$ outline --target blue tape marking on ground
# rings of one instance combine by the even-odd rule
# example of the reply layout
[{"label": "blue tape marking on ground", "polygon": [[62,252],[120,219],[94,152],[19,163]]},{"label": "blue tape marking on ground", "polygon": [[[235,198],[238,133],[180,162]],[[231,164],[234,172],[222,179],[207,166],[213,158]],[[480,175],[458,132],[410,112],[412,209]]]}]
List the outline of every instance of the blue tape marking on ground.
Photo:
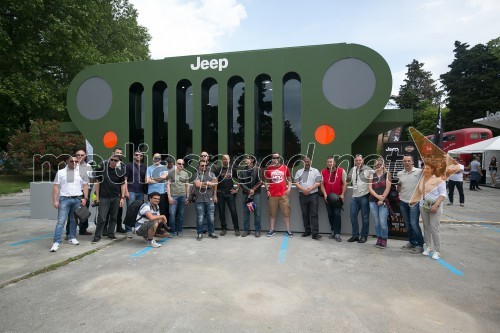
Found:
[{"label": "blue tape marking on ground", "polygon": [[8,218],[6,219],[0,219],[0,223],[5,222],[7,222],[18,219],[19,218]]},{"label": "blue tape marking on ground", "polygon": [[46,238],[54,235],[52,234],[54,233],[50,233],[43,235],[29,239],[14,243],[8,245],[13,246],[15,246],[20,245],[31,242],[41,239]]},{"label": "blue tape marking on ground", "polygon": [[441,259],[438,259],[437,262],[449,270],[454,274],[458,275],[459,276],[464,276],[464,273],[453,266],[445,261]]},{"label": "blue tape marking on ground", "polygon": [[[130,255],[130,256],[134,258],[139,257],[143,255],[153,249],[151,246],[148,246],[143,249],[135,253]],[[157,240],[157,243],[165,243],[168,239],[169,238],[165,238]]]},{"label": "blue tape marking on ground", "polygon": [[288,246],[289,237],[285,235],[284,234],[280,249],[278,259],[278,263],[282,264],[285,263],[286,259],[286,254]]},{"label": "blue tape marking on ground", "polygon": [[497,228],[490,225],[482,225],[485,227],[493,230],[497,232],[500,232],[500,228]]}]

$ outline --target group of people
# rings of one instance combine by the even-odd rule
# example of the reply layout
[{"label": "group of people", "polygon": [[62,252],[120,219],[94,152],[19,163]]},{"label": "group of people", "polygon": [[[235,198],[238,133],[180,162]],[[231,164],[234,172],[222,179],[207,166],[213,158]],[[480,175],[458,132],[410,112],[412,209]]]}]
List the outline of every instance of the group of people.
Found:
[{"label": "group of people", "polygon": [[[161,247],[154,237],[183,236],[184,212],[187,204],[195,204],[196,216],[197,241],[201,241],[206,236],[216,240],[214,221],[216,205],[221,225],[220,237],[227,234],[226,205],[229,210],[235,235],[245,237],[251,235],[250,218],[254,212],[254,237],[261,237],[261,190],[263,186],[268,202],[270,229],[265,236],[272,237],[275,233],[275,226],[278,208],[284,218],[287,237],[294,237],[290,228],[290,193],[293,183],[298,191],[304,229],[302,236],[320,240],[318,220],[318,201],[324,201],[330,224],[331,233],[328,238],[341,242],[341,214],[348,184],[352,183],[352,195],[349,209],[353,235],[346,241],[362,243],[367,242],[369,230],[369,214],[373,217],[377,239],[375,246],[382,249],[387,248],[389,203],[388,196],[393,189],[394,181],[382,158],[377,158],[372,167],[366,166],[362,155],[354,155],[354,165],[349,172],[339,166],[332,155],[326,159],[326,167],[320,171],[312,166],[309,156],[302,159],[303,167],[296,171],[293,180],[290,170],[278,152],[273,153],[270,162],[263,168],[258,167],[253,156],[245,156],[236,168],[232,166],[229,155],[222,155],[221,166],[211,165],[208,152],[201,152],[193,182],[184,168],[185,160],[169,158],[162,164],[162,154],[154,153],[153,164],[147,167],[143,163],[144,154],[140,151],[134,151],[133,161],[127,164],[122,161],[123,153],[118,147],[95,171],[86,163],[84,150],[68,157],[67,166],[57,172],[54,182],[53,197],[54,207],[58,209],[58,219],[51,252],[59,250],[65,223],[69,219],[67,237],[69,244],[77,245],[76,233],[77,225],[74,211],[79,207],[90,203],[89,196],[92,184],[95,192],[92,204],[98,206],[97,224],[91,243],[98,243],[103,236],[116,240],[115,232],[124,232],[128,238],[133,238],[133,231],[153,247]],[[445,183],[430,163],[422,169],[414,167],[412,155],[403,157],[404,169],[397,174],[397,188],[401,213],[406,225],[409,241],[402,249],[431,256],[436,260],[440,257],[439,223],[443,208],[443,200],[447,197]],[[137,214],[134,229],[129,225],[122,226],[121,210],[126,200],[128,207],[135,201],[143,202],[147,193],[147,200],[140,208]],[[243,229],[240,233],[236,202],[236,195],[241,188],[242,193]],[[80,235],[88,235],[88,221],[80,221]],[[424,237],[419,225],[419,216],[423,217]],[[358,216],[361,211],[361,232],[359,227]]]}]

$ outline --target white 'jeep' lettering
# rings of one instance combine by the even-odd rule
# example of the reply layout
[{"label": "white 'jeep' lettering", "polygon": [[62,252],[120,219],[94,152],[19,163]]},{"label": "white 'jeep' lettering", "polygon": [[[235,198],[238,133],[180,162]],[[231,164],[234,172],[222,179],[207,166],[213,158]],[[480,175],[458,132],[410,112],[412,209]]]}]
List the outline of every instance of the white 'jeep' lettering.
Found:
[{"label": "white 'jeep' lettering", "polygon": [[196,64],[191,64],[190,66],[192,70],[196,70],[200,69],[205,70],[209,68],[212,69],[217,69],[220,71],[228,67],[228,59],[224,58],[216,59],[212,59],[208,60],[204,59],[203,60],[198,55],[196,62]]}]

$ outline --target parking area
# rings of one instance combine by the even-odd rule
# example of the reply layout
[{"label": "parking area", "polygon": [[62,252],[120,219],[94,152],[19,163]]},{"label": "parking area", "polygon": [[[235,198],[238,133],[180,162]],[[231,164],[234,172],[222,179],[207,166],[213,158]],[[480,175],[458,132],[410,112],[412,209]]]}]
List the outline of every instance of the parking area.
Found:
[{"label": "parking area", "polygon": [[[135,331],[168,332],[361,332],[396,332],[409,331],[432,332],[497,332],[500,321],[500,287],[497,282],[500,271],[500,229],[498,209],[500,199],[498,190],[486,188],[473,194],[466,192],[466,206],[445,206],[446,222],[441,225],[442,243],[442,259],[437,261],[425,256],[411,254],[400,249],[405,240],[389,240],[387,250],[374,248],[375,238],[364,244],[345,242],[350,235],[343,235],[343,242],[338,243],[325,237],[320,241],[300,237],[288,238],[279,233],[272,238],[238,237],[231,233],[216,240],[195,241],[195,230],[187,229],[182,238],[163,239],[162,248],[152,249],[138,238],[114,241],[104,240],[94,245],[90,244],[91,236],[81,236],[78,247],[63,243],[59,252],[49,253],[55,221],[29,219],[29,193],[0,197],[0,246],[2,253],[0,261],[0,332],[48,331],[55,332],[78,331],[128,332]],[[36,276],[15,280],[36,271]]]}]

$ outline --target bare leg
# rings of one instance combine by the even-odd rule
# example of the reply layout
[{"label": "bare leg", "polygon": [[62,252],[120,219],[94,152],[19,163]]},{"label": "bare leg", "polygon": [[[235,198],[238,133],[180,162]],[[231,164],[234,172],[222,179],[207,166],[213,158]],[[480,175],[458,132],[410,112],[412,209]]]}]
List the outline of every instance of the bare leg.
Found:
[{"label": "bare leg", "polygon": [[271,217],[270,218],[270,230],[274,230],[275,220],[275,218]]},{"label": "bare leg", "polygon": [[290,231],[290,217],[284,217],[285,222],[286,226],[286,230],[289,231]]},{"label": "bare leg", "polygon": [[154,236],[156,232],[156,230],[158,226],[158,222],[156,222],[153,227],[154,228],[149,229],[148,232],[148,239],[152,240],[153,238],[154,240]]}]

